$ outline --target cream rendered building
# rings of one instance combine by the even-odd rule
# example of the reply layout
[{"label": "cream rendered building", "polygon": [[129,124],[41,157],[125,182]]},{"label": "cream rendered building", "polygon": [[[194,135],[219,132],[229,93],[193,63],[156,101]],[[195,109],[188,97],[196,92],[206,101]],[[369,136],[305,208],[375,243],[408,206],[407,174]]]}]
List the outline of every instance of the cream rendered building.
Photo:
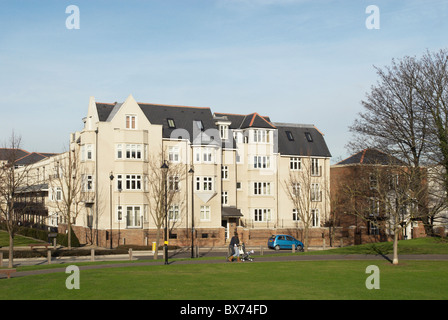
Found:
[{"label": "cream rendered building", "polygon": [[[130,95],[123,103],[99,103],[91,96],[83,130],[71,134],[70,151],[58,156],[77,163],[77,178],[82,185],[76,205],[77,216],[73,220],[73,229],[81,242],[109,246],[111,228],[113,247],[119,244],[150,245],[155,240],[156,230],[150,200],[152,172],[160,169],[165,161],[170,168],[177,167],[176,175],[168,177],[167,188],[174,196],[168,209],[169,244],[190,245],[193,223],[196,242],[201,245],[223,245],[236,230],[240,233],[240,238],[248,244],[265,243],[269,234],[282,232],[297,233],[302,227],[297,211],[286,189],[291,186],[290,173],[309,175],[310,192],[301,192],[300,196],[309,198],[312,205],[312,228],[322,228],[329,217],[330,208],[329,193],[330,154],[322,134],[313,125],[274,123],[267,117],[256,114],[240,115],[220,113],[213,114],[209,108],[205,108],[139,103]],[[48,192],[48,225],[59,224],[59,232],[65,232],[62,215],[54,204],[61,193],[47,177],[62,161],[51,157],[33,165],[33,175],[42,176],[34,183],[43,185]],[[302,185],[299,190],[308,190]]]}]

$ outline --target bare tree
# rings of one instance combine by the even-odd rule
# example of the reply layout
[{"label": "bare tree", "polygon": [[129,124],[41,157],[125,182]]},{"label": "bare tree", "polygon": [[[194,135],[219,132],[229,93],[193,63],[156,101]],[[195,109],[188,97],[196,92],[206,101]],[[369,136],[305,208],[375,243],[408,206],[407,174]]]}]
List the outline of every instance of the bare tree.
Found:
[{"label": "bare tree", "polygon": [[291,201],[297,217],[295,218],[300,221],[303,228],[303,235],[304,251],[308,251],[309,243],[309,231],[312,226],[317,226],[320,220],[319,213],[319,205],[322,200],[322,186],[320,183],[320,172],[321,168],[312,164],[311,157],[301,159],[306,159],[308,163],[301,163],[300,170],[294,171],[290,171],[289,177],[283,181],[283,187],[288,197]]},{"label": "bare tree", "polygon": [[[180,221],[183,203],[183,198],[180,194],[180,186],[185,176],[185,166],[180,163],[170,163],[167,159],[164,152],[156,156],[153,155],[149,157],[148,166],[148,192],[145,193],[147,200],[150,214],[156,227],[156,251],[154,255],[155,260],[158,255],[158,248],[160,244],[160,240],[162,233],[162,229],[165,225],[165,221],[168,221],[167,229],[172,230],[178,221]],[[164,163],[167,168],[161,168]]]},{"label": "bare tree", "polygon": [[19,223],[21,215],[21,210],[16,210],[15,205],[16,204],[19,191],[27,187],[28,171],[26,166],[20,170],[16,170],[17,166],[17,161],[23,156],[20,152],[21,142],[21,138],[13,133],[5,145],[4,152],[4,163],[0,163],[0,217],[6,225],[6,228],[9,235],[9,262],[8,267],[13,268],[14,239],[19,227]]},{"label": "bare tree", "polygon": [[[391,67],[376,68],[379,79],[378,84],[372,87],[370,92],[362,103],[365,111],[360,113],[358,118],[350,128],[351,132],[356,133],[353,141],[349,144],[349,148],[372,147],[380,150],[403,161],[411,172],[412,170],[410,187],[415,189],[415,193],[421,195],[418,191],[424,183],[421,167],[432,160],[434,131],[431,124],[431,113],[426,111],[430,94],[427,94],[427,74],[432,73],[422,67],[422,61],[414,57],[405,57],[399,60],[392,60]],[[424,222],[427,234],[432,234],[432,229],[427,217],[425,217],[425,198],[417,198],[417,207]],[[447,165],[448,169],[448,143],[447,145]],[[433,117],[438,118],[434,112]],[[430,92],[435,92],[431,88]]]},{"label": "bare tree", "polygon": [[375,164],[364,166],[362,172],[357,173],[357,178],[346,182],[343,191],[349,200],[348,212],[366,223],[369,229],[369,233],[379,235],[384,234],[393,236],[393,264],[398,264],[398,241],[403,232],[411,222],[417,219],[421,219],[418,208],[419,203],[425,196],[426,192],[426,188],[423,184],[418,190],[413,183],[415,180],[412,176],[415,172],[414,168],[392,164],[387,165]]},{"label": "bare tree", "polygon": [[84,175],[80,164],[79,149],[73,148],[59,156],[54,157],[54,163],[53,161],[54,170],[53,174],[50,174],[50,185],[53,190],[57,190],[57,198],[55,202],[56,206],[64,219],[67,223],[68,239],[68,248],[71,249],[71,239],[72,225],[79,213],[79,203],[83,201],[82,192],[86,189],[92,189],[93,180],[88,180],[86,175]]}]

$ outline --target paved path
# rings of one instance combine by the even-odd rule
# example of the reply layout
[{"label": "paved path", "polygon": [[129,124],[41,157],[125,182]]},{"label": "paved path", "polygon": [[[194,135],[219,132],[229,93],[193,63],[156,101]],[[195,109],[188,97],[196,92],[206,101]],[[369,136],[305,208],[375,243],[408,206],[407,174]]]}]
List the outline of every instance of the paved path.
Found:
[{"label": "paved path", "polygon": [[[284,261],[306,261],[351,260],[379,260],[392,261],[392,256],[372,255],[362,255],[358,254],[348,255],[304,255],[298,254],[296,255],[279,255],[259,256],[255,257],[253,262],[241,262],[244,263],[269,262]],[[145,260],[136,264],[125,260],[121,263],[105,264],[100,265],[96,264],[80,266],[80,270],[84,270],[106,268],[111,268],[137,266],[164,265],[164,261],[159,260],[154,261],[138,258],[132,260]],[[190,264],[201,264],[230,263],[224,259],[203,259],[169,260],[169,265]],[[399,260],[421,260],[444,261],[448,261],[448,255],[441,255],[430,254],[426,255],[399,255]],[[65,272],[65,267],[60,268],[56,268],[17,272],[11,275],[11,278],[16,277],[20,277],[32,275]],[[78,257],[65,257],[70,259],[59,260],[58,262],[52,260],[52,264],[72,263],[83,261]],[[103,261],[109,261],[123,259],[125,255],[118,255],[122,257],[112,257],[108,256],[108,258],[103,257]],[[1,275],[0,276],[5,278],[7,276]],[[222,256],[223,252],[218,253]]]}]

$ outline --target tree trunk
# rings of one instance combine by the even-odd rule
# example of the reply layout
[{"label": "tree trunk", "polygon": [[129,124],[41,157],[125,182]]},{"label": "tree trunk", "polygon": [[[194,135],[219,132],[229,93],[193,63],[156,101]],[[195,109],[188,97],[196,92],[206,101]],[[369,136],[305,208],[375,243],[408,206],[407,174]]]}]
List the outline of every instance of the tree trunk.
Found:
[{"label": "tree trunk", "polygon": [[158,257],[158,249],[160,242],[160,228],[157,228],[156,239],[156,245],[155,252],[153,258],[154,259],[156,260]]},{"label": "tree trunk", "polygon": [[395,230],[394,234],[393,249],[393,264],[396,265],[398,264],[398,234],[399,234],[398,230]]},{"label": "tree trunk", "polygon": [[9,237],[9,251],[8,268],[13,268],[13,264],[14,246],[14,239],[10,232]]}]

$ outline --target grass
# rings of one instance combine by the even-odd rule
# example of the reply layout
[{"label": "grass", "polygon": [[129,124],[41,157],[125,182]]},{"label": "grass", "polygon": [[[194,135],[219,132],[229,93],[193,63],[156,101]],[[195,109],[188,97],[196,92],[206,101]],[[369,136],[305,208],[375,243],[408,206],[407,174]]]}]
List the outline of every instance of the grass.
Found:
[{"label": "grass", "polygon": [[[355,300],[359,299],[392,300],[406,300],[410,299],[429,300],[448,300],[448,261],[406,261],[397,266],[380,260],[371,261],[322,261],[235,263],[209,264],[161,265],[122,267],[85,270],[80,271],[80,290],[69,290],[64,286],[68,275],[63,272],[0,280],[0,299],[21,300],[100,299],[200,300],[237,300],[241,299],[262,300]],[[380,290],[368,290],[364,284],[368,276],[365,271],[368,265],[377,265],[380,270]]]},{"label": "grass", "polygon": [[[41,242],[43,241],[31,238],[18,235],[15,235],[14,240],[14,246],[28,246],[29,244]],[[0,247],[9,247],[9,236],[8,232],[0,230]]]},{"label": "grass", "polygon": [[[77,290],[68,290],[65,285],[68,274],[60,272],[7,279],[0,279],[0,300],[89,300],[93,299],[122,300],[241,300],[416,300],[448,300],[448,261],[413,261],[400,259],[400,264],[395,266],[384,260],[358,261],[310,261],[202,264],[143,265],[136,261],[132,266],[122,267],[81,270],[80,279],[81,288]],[[399,254],[448,254],[448,241],[440,238],[422,238],[399,242]],[[314,252],[295,254],[392,254],[392,243],[374,243]],[[377,265],[380,270],[380,290],[368,290],[364,284],[368,276],[365,271],[368,265]],[[64,268],[68,265],[50,265],[19,267],[18,271],[48,268]],[[88,262],[76,265],[92,265]],[[102,264],[111,262],[97,262],[94,264]]]}]

